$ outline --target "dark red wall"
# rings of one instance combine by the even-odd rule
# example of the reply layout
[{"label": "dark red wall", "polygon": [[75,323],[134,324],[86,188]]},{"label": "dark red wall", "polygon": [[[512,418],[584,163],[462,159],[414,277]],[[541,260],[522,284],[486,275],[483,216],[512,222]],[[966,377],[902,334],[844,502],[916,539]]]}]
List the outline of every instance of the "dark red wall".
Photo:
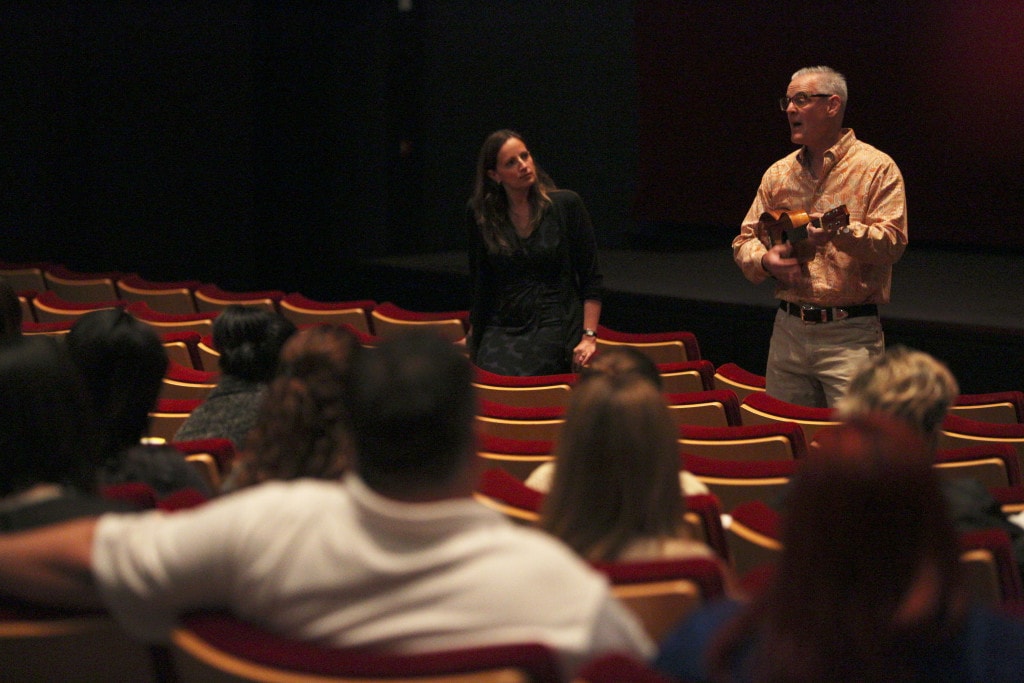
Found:
[{"label": "dark red wall", "polygon": [[771,162],[792,150],[783,114],[774,106],[796,68],[827,63],[847,76],[851,96],[846,121],[862,139],[891,154],[907,180],[911,240],[971,246],[1024,248],[1024,12],[1016,0],[986,1],[959,0],[876,3],[826,3],[806,0],[783,3],[682,3],[671,0],[641,0],[636,7],[639,141],[637,219],[685,230],[706,224],[738,225],[752,200],[761,174]]}]

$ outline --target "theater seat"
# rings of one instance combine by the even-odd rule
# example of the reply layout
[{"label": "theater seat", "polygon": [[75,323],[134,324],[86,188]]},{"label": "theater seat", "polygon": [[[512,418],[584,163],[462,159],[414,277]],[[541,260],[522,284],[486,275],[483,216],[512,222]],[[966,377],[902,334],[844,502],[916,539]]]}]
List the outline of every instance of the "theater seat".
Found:
[{"label": "theater seat", "polygon": [[327,647],[276,635],[256,626],[222,613],[187,614],[172,635],[174,664],[179,683],[194,681],[208,683],[249,681],[306,683],[355,682],[375,683],[404,681],[422,683],[463,682],[488,683],[525,683],[529,681],[552,683],[561,680],[556,653],[542,644],[524,642],[501,645],[462,648],[413,654]]}]

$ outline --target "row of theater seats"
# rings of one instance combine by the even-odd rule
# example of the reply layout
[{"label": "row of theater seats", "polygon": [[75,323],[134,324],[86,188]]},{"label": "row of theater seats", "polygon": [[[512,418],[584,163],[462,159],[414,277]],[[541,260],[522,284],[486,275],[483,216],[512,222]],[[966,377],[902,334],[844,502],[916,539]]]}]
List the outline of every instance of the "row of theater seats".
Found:
[{"label": "row of theater seats", "polygon": [[[766,395],[764,378],[732,364],[711,368],[709,362],[693,361],[657,367],[665,374],[688,375],[686,393],[665,395],[679,426],[680,465],[704,483],[713,495],[687,498],[687,521],[696,536],[714,549],[751,588],[759,587],[758,570],[776,558],[781,549],[775,515],[766,503],[777,501],[820,432],[838,424],[833,410],[803,408]],[[481,397],[479,454],[487,466],[476,494],[478,500],[518,522],[532,524],[538,520],[544,495],[522,483],[539,464],[553,460],[557,436],[574,375],[520,378],[499,376],[477,369],[476,383]],[[935,466],[943,477],[974,477],[987,486],[1008,514],[1024,511],[1024,392],[1011,391],[960,396],[945,422]],[[982,601],[1019,606],[1022,596],[1020,576],[1008,536],[1000,530],[962,536],[964,570],[972,591]]]},{"label": "row of theater seats", "polygon": [[[546,646],[528,641],[502,645],[471,647],[413,654],[382,653],[326,647],[279,636],[223,613],[198,613],[185,616],[167,647],[148,647],[129,638],[109,616],[94,614],[70,615],[30,614],[0,607],[0,663],[4,664],[3,679],[14,681],[174,681],[178,683],[259,682],[382,683],[414,680],[420,683],[557,683],[564,680],[555,651]],[[639,661],[611,652],[584,664],[573,679],[575,683],[670,683],[668,679]],[[721,578],[706,561],[695,561],[690,575],[708,595],[722,594]]]},{"label": "row of theater seats", "polygon": [[[680,426],[680,464],[706,483],[713,495],[688,497],[686,523],[742,576],[780,550],[776,521],[764,504],[784,487],[818,431],[836,423],[831,413],[784,404],[764,394],[764,378],[728,362],[716,368],[701,356],[695,335],[684,331],[647,334],[622,332],[601,327],[599,343],[603,349],[630,344],[658,363],[670,407]],[[386,302],[317,302],[297,294],[277,292],[228,292],[200,283],[151,283],[131,274],[87,274],[36,264],[19,270],[0,263],[0,270],[24,295],[26,332],[66,332],[74,318],[99,303],[123,307],[160,330],[172,359],[153,420],[168,441],[180,423],[214,385],[218,376],[217,355],[209,337],[218,308],[234,303],[272,307],[302,326],[324,322],[349,325],[367,347],[406,325],[431,326],[455,342],[465,337],[467,312],[412,312]],[[382,681],[416,674],[443,680],[455,673],[500,671],[521,676],[500,680],[544,680],[552,661],[549,651],[527,644],[489,651],[431,653],[426,657],[376,657],[279,640],[221,614],[191,617],[175,636],[173,653],[121,659],[151,670],[172,661],[182,680],[215,680],[227,671],[236,680],[270,680],[296,673],[360,676]],[[475,383],[480,395],[480,455],[487,465],[476,493],[477,499],[522,523],[535,523],[544,497],[522,483],[537,464],[551,459],[575,375],[517,378],[476,370]],[[943,435],[951,440],[961,433],[979,438],[968,448],[949,440],[936,464],[953,476],[982,476],[1009,511],[1024,508],[1020,461],[1024,454],[1024,398],[1019,391],[961,397]],[[701,560],[601,564],[620,598],[636,612],[654,639],[703,600],[722,594],[723,578],[717,563]],[[1019,601],[1020,581],[1006,538],[991,534],[962,540],[977,595],[992,601]],[[11,662],[5,644],[11,623],[15,634],[43,635],[43,648],[52,648],[57,640],[116,636],[116,628],[102,616],[39,624],[0,622],[0,667]],[[175,444],[200,469],[216,489],[235,455],[229,443]],[[640,663],[608,657],[586,669],[581,680],[662,680]],[[147,492],[121,490],[109,493],[141,501]],[[12,658],[25,662],[23,641]],[[59,666],[68,660],[50,657],[47,665]],[[51,678],[82,678],[64,671]],[[1017,583],[1008,578],[1008,557]],[[41,321],[41,316],[67,316]]]}]

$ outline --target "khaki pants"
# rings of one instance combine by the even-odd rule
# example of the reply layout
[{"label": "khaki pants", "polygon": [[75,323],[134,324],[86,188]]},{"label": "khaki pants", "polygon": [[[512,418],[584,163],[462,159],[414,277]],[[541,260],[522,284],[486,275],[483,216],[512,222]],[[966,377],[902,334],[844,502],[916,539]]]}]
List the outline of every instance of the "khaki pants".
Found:
[{"label": "khaki pants", "polygon": [[884,336],[879,317],[865,316],[825,323],[809,324],[779,309],[776,314],[766,370],[766,389],[768,394],[776,398],[800,405],[815,407],[835,407],[837,400],[843,396],[852,377],[864,360],[884,352]]}]

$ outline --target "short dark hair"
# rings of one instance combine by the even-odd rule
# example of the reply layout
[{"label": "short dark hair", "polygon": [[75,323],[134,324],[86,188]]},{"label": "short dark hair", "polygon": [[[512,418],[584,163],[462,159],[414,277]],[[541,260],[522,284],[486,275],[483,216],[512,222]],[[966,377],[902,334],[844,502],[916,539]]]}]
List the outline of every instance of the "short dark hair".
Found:
[{"label": "short dark hair", "polygon": [[354,359],[347,393],[356,444],[356,470],[370,487],[383,492],[442,486],[452,481],[461,470],[472,451],[475,398],[471,384],[472,372],[468,359],[450,342],[430,332],[408,332],[385,341],[376,348],[360,350]]},{"label": "short dark hair", "polygon": [[92,311],[78,318],[66,337],[68,348],[96,408],[101,429],[104,434],[103,442],[106,457],[112,457],[122,450],[139,442],[148,427],[149,412],[155,405],[169,361],[161,340],[152,328],[119,308]]},{"label": "short dark hair", "polygon": [[270,382],[276,371],[280,350],[289,337],[296,332],[296,327],[291,321],[277,313],[261,308],[236,305],[227,306],[215,319],[213,327],[213,345],[220,354],[219,365],[223,373],[251,382]]},{"label": "short dark hair", "polygon": [[583,368],[580,374],[580,381],[599,376],[619,376],[627,374],[636,374],[652,382],[660,392],[663,388],[663,380],[658,367],[654,360],[635,347],[627,346],[622,346],[605,350],[601,350],[589,364]]},{"label": "short dark hair", "polygon": [[51,483],[68,485],[87,492],[94,489],[102,455],[95,433],[95,421],[88,395],[63,343],[51,336],[27,336],[10,342],[0,348],[0,472],[0,495],[16,493],[39,483]]}]

